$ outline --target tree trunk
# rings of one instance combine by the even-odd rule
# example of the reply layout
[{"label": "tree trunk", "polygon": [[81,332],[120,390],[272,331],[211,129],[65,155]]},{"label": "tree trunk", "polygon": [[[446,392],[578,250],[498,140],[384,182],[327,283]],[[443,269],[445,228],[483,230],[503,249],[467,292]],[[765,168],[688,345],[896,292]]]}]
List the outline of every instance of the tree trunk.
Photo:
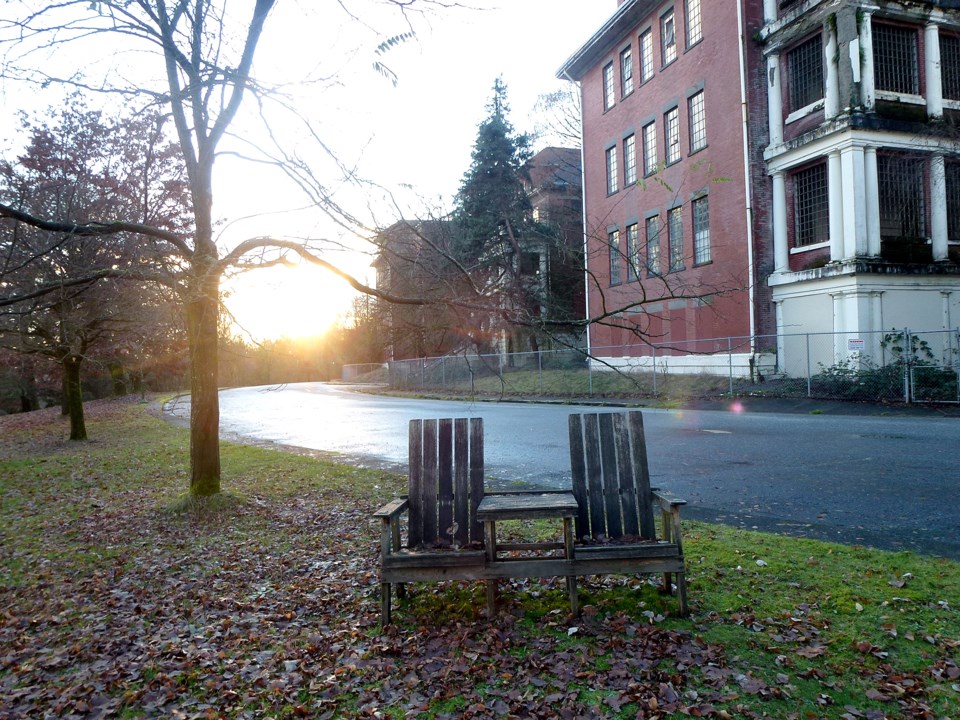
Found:
[{"label": "tree trunk", "polygon": [[82,441],[87,439],[85,424],[81,384],[80,379],[80,366],[83,358],[79,355],[72,354],[65,357],[62,361],[65,397],[65,404],[68,408],[70,420],[70,441]]},{"label": "tree trunk", "polygon": [[[191,475],[190,494],[196,496],[209,496],[220,492],[218,361],[219,278],[215,271],[210,271],[198,280],[194,293],[187,306],[187,320],[191,366]],[[195,258],[194,272],[202,272],[203,263]]]},{"label": "tree trunk", "polygon": [[70,414],[69,403],[69,397],[68,378],[65,364],[64,366],[64,372],[62,373],[61,384],[61,416],[66,417]]}]

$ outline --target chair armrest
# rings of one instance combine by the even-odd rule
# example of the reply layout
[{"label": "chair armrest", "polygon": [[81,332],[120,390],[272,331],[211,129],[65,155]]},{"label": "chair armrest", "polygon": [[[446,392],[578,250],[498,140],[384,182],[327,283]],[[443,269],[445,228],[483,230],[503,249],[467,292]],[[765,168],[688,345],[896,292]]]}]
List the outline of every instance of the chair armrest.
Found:
[{"label": "chair armrest", "polygon": [[680,506],[687,504],[686,500],[673,497],[668,497],[655,490],[651,490],[652,497],[662,510],[669,511]]},{"label": "chair armrest", "polygon": [[408,509],[409,501],[407,498],[399,498],[389,502],[374,513],[372,517],[388,520],[392,520],[403,512]]}]

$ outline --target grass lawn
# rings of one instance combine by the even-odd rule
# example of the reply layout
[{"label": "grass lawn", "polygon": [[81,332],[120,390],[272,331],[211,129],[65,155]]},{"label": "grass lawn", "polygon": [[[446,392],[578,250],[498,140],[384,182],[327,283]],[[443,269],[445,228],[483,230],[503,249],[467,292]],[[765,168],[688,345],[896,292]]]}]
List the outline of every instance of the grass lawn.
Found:
[{"label": "grass lawn", "polygon": [[395,609],[396,623],[383,633],[379,624],[378,531],[370,512],[403,489],[404,478],[290,453],[238,445],[223,445],[224,488],[231,494],[211,507],[174,511],[187,483],[188,433],[157,418],[149,406],[130,400],[87,404],[89,443],[68,443],[66,421],[54,410],[0,418],[0,718],[251,718],[402,717],[663,718],[959,718],[960,710],[960,563],[735,530],[723,526],[684,522],[692,617],[676,618],[676,599],[660,595],[645,577],[597,578],[581,582],[582,618],[568,617],[563,582],[519,581],[503,588],[500,616],[490,623],[485,617],[482,584],[421,585]]}]

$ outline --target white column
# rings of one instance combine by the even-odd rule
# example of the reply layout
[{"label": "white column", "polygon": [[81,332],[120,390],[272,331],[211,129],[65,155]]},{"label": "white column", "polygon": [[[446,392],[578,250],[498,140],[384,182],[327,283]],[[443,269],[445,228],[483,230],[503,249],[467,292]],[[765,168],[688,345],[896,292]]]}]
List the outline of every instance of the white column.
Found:
[{"label": "white column", "polygon": [[844,219],[841,156],[839,150],[832,150],[828,156],[828,186],[830,249],[831,261],[838,262],[844,259]]},{"label": "white column", "polygon": [[777,0],[764,0],[763,4],[764,14],[764,23],[773,23],[777,18]]},{"label": "white column", "polygon": [[864,153],[862,147],[851,146],[841,149],[842,192],[843,199],[844,259],[852,258],[866,253],[866,223],[864,181]]},{"label": "white column", "polygon": [[867,245],[867,256],[879,257],[881,252],[879,192],[877,161],[877,149],[873,146],[867,146],[864,150],[864,185]]},{"label": "white column", "polygon": [[[861,101],[865,110],[872,111],[875,106],[875,81],[873,55],[872,30],[872,13],[864,12],[859,30],[860,40],[857,54],[862,66],[860,70],[861,94]],[[855,69],[854,78],[858,74]]]},{"label": "white column", "polygon": [[783,300],[774,300],[776,329],[777,337],[777,372],[782,373],[786,372],[785,364],[786,352],[786,348],[784,334],[785,334]]},{"label": "white column", "polygon": [[944,261],[948,259],[948,227],[946,189],[945,164],[943,155],[932,155],[930,165],[930,192],[932,248],[934,261]]},{"label": "white column", "polygon": [[924,34],[925,42],[924,50],[925,60],[925,86],[926,104],[928,117],[943,117],[943,105],[940,48],[938,25],[931,22],[926,25]]},{"label": "white column", "polygon": [[768,87],[768,105],[770,145],[774,147],[783,143],[783,112],[782,93],[780,77],[780,55],[774,54],[767,57]]},{"label": "white column", "polygon": [[839,72],[838,63],[838,44],[835,28],[834,30],[829,23],[824,26],[824,33],[826,37],[826,42],[824,46],[825,90],[825,119],[830,120],[838,116],[840,112]]},{"label": "white column", "polygon": [[846,336],[847,326],[845,314],[845,299],[843,291],[831,294],[833,302],[833,318],[834,362],[837,363],[847,359],[847,351]]},{"label": "white column", "polygon": [[787,231],[786,192],[784,175],[782,171],[775,171],[773,175],[773,229],[774,251],[774,273],[789,272],[789,253]]}]

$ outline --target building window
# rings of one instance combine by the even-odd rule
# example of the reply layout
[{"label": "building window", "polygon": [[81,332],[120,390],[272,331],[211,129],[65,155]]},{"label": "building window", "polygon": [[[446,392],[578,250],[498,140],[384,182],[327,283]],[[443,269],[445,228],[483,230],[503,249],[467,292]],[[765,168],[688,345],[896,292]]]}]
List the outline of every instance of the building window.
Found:
[{"label": "building window", "polygon": [[705,147],[707,143],[705,121],[705,112],[704,91],[700,91],[688,99],[690,146],[690,152],[693,153]]},{"label": "building window", "polygon": [[877,165],[880,214],[880,233],[882,239],[926,239],[925,217],[926,213],[925,198],[925,161],[921,158],[913,158],[895,155],[878,154]]},{"label": "building window", "polygon": [[941,32],[939,37],[940,41],[941,69],[942,95],[946,99],[960,100],[960,36],[948,34]]},{"label": "building window", "polygon": [[607,188],[608,195],[612,195],[618,191],[618,174],[617,151],[616,145],[606,149]]},{"label": "building window", "polygon": [[682,207],[677,207],[668,211],[668,225],[669,267],[670,271],[677,271],[684,269],[683,254],[682,219]]},{"label": "building window", "polygon": [[635,135],[632,134],[624,140],[624,175],[625,189],[637,182],[637,169],[636,158]]},{"label": "building window", "polygon": [[872,29],[874,60],[875,86],[877,90],[906,94],[919,95],[918,40],[918,33],[916,29],[878,23],[874,23]]},{"label": "building window", "polygon": [[662,15],[660,21],[661,37],[662,65],[666,66],[676,60],[677,54],[677,50],[675,30],[675,20],[673,8]]},{"label": "building window", "polygon": [[636,281],[639,276],[640,259],[639,236],[639,229],[638,224],[634,223],[627,226],[626,231],[627,273],[627,278],[628,282]]},{"label": "building window", "polygon": [[709,210],[708,197],[705,196],[692,201],[693,228],[694,234],[693,240],[694,260],[695,266],[711,262],[711,253],[709,219]]},{"label": "building window", "polygon": [[948,225],[948,242],[960,243],[960,160],[946,160],[945,164],[946,178],[946,194]]},{"label": "building window", "polygon": [[793,184],[795,247],[801,247],[829,241],[829,201],[827,164],[820,164],[796,173],[792,176]]},{"label": "building window", "polygon": [[610,275],[610,286],[620,285],[622,281],[621,268],[620,235],[619,229],[608,232]]},{"label": "building window", "polygon": [[665,134],[665,160],[668,165],[679,161],[681,156],[680,149],[679,108],[674,108],[666,112],[664,116]]},{"label": "building window", "polygon": [[609,110],[615,105],[615,92],[614,69],[613,63],[610,63],[603,68],[604,110]]},{"label": "building window", "polygon": [[643,146],[643,153],[644,175],[647,176],[654,174],[657,170],[657,150],[656,123],[652,122],[642,128]]},{"label": "building window", "polygon": [[824,97],[824,78],[822,37],[818,35],[791,50],[788,55],[789,110],[795,111],[813,104]]},{"label": "building window", "polygon": [[654,76],[654,51],[652,30],[649,29],[640,35],[639,41],[640,61],[641,82],[647,82]]},{"label": "building window", "polygon": [[633,92],[634,87],[633,80],[633,70],[632,49],[629,46],[620,53],[621,77],[621,84],[622,96],[626,96]]},{"label": "building window", "polygon": [[648,275],[653,276],[659,275],[661,271],[659,225],[659,216],[653,216],[646,219],[645,226],[646,235],[647,267]]},{"label": "building window", "polygon": [[700,41],[702,38],[702,32],[700,0],[686,0],[686,44],[688,48]]}]

